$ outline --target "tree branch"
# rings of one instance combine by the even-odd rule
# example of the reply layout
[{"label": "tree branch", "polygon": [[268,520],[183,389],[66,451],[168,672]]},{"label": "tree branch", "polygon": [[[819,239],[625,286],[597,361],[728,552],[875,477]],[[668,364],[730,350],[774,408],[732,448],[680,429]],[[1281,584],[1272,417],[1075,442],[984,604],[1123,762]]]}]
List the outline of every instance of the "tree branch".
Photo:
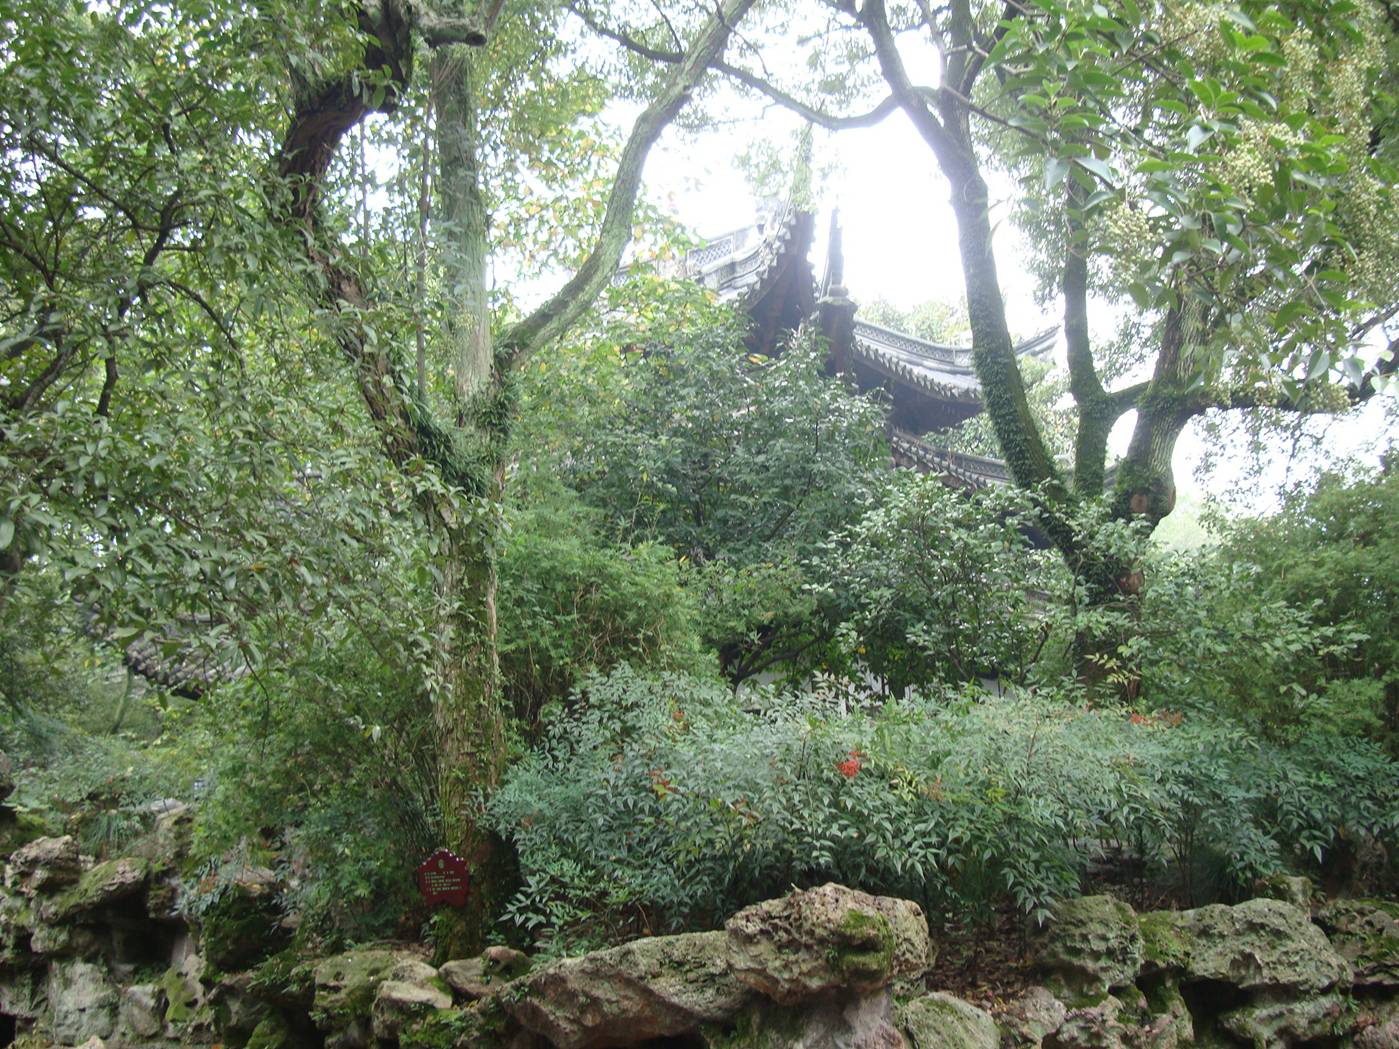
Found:
[{"label": "tree branch", "polygon": [[[713,63],[712,68],[764,95],[776,103],[818,126],[834,131],[873,127],[899,108],[898,100],[892,94],[866,113],[843,116],[829,113],[811,105],[772,84],[768,79],[719,59]],[[571,2],[568,7],[594,32],[616,43],[631,52],[652,61],[677,65],[685,56],[681,53],[653,48],[620,31],[601,23],[587,9]]]},{"label": "tree branch", "polygon": [[723,0],[693,41],[683,60],[676,64],[656,97],[637,119],[623,149],[602,222],[592,249],[573,277],[556,294],[506,333],[500,342],[505,365],[511,365],[564,332],[578,320],[610,280],[630,236],[632,218],[644,164],[652,146],[690,98],[706,72],[721,56],[734,26],[756,0]]}]

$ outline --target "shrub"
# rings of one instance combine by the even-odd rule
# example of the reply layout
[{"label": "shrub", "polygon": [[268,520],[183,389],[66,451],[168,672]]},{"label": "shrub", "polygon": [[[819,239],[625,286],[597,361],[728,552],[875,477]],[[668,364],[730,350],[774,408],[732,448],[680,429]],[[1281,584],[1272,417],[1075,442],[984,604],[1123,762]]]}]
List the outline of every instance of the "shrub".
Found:
[{"label": "shrub", "polygon": [[1399,839],[1399,769],[1372,746],[1331,749],[1320,743],[1265,744],[1217,721],[1106,713],[1085,708],[1072,696],[1017,691],[998,698],[974,692],[898,702],[846,715],[820,694],[753,691],[744,710],[720,684],[675,675],[646,677],[625,668],[587,683],[569,713],[551,725],[545,747],[513,769],[489,807],[492,824],[519,850],[525,885],[510,907],[509,918],[556,951],[632,933],[712,925],[748,902],[829,879],[918,900],[934,915],[984,916],[1005,900],[1037,918],[1051,902],[1080,888],[1090,863],[1110,852],[1134,853],[1159,872],[1185,872],[1207,854],[1218,855],[1231,885],[1324,856],[1340,829]]},{"label": "shrub", "polygon": [[706,661],[699,638],[694,593],[683,585],[683,568],[665,547],[647,543],[629,546],[604,540],[594,525],[595,515],[564,491],[516,512],[502,552],[498,593],[499,651],[503,677],[518,718],[529,734],[547,703],[561,701],[585,673],[610,670],[621,662],[656,669],[697,669]]},{"label": "shrub", "polygon": [[943,682],[969,682],[997,674],[1021,681],[1042,650],[1048,626],[1032,614],[1032,593],[1047,586],[1051,567],[1030,545],[1025,532],[1029,504],[1013,492],[969,493],[949,489],[939,477],[902,470],[863,519],[827,542],[810,568],[829,616],[845,625],[853,662],[875,674],[895,693]]}]

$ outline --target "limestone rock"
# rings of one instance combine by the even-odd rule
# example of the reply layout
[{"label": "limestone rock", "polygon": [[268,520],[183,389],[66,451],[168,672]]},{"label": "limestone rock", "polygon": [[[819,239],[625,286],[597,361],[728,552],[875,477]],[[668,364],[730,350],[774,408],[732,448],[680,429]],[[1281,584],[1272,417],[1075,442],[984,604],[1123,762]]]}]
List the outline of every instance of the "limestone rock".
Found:
[{"label": "limestone rock", "polygon": [[37,839],[15,851],[10,857],[8,884],[24,893],[49,892],[77,883],[84,870],[75,838],[67,835],[61,837],[46,837]]},{"label": "limestone rock", "polygon": [[561,960],[539,968],[514,983],[509,993],[497,999],[523,1027],[547,1038],[558,1049],[590,1049],[597,1046],[622,1046],[692,1030],[700,1024],[725,1022],[754,998],[753,992],[730,972],[727,962],[727,939],[724,933],[714,932],[642,939],[577,958]]},{"label": "limestone rock", "polygon": [[1333,993],[1296,1000],[1285,997],[1253,1003],[1222,1015],[1218,1020],[1223,1029],[1251,1044],[1257,1049],[1275,1049],[1323,1039],[1332,1039],[1347,1034],[1356,1013],[1350,998]]},{"label": "limestone rock", "polygon": [[149,873],[149,862],[138,858],[124,857],[100,864],[83,873],[76,884],[56,898],[40,905],[40,914],[44,921],[55,923],[65,922],[118,901],[137,896],[144,890]]},{"label": "limestone rock", "polygon": [[1372,1009],[1361,1013],[1356,1019],[1354,1041],[1355,1049],[1399,1049],[1399,1003],[1389,1003],[1387,1008]]},{"label": "limestone rock", "polygon": [[244,1049],[300,1049],[303,1041],[296,1037],[284,1018],[278,1014],[273,1013],[263,1018],[252,1031]]},{"label": "limestone rock", "polygon": [[1139,924],[1144,944],[1145,971],[1175,974],[1186,980],[1215,980],[1246,990],[1289,988],[1308,994],[1350,982],[1350,969],[1305,912],[1290,904],[1271,899],[1252,899],[1232,907],[1218,904],[1181,912],[1154,912],[1142,916]]},{"label": "limestone rock", "polygon": [[1035,986],[1027,989],[1020,997],[1009,1002],[999,1018],[1002,1049],[1038,1049],[1047,1037],[1054,1034],[1062,1024],[1067,1014],[1066,1006],[1046,988]]},{"label": "limestone rock", "polygon": [[230,971],[248,967],[284,947],[290,936],[282,924],[277,899],[280,886],[273,871],[268,868],[248,865],[244,867],[222,890],[219,896],[201,915],[199,925],[201,949],[210,964],[221,970]]},{"label": "limestone rock", "polygon": [[1124,1007],[1120,999],[1110,994],[1104,994],[1095,1000],[1088,1001],[1068,1010],[1064,1020],[1056,1032],[1047,1039],[1045,1044],[1056,1049],[1122,1049],[1126,1042],[1127,1027],[1122,1018]]},{"label": "limestone rock", "polygon": [[494,946],[487,949],[476,958],[447,961],[437,971],[459,998],[469,1001],[480,999],[498,991],[510,981],[526,973],[530,966],[529,957],[523,953],[504,946]]},{"label": "limestone rock", "polygon": [[348,951],[324,960],[315,967],[313,1014],[319,1027],[328,1033],[327,1045],[350,1049],[369,1045],[372,1034],[370,1020],[380,986],[387,981],[426,985],[437,979],[437,971],[413,953],[384,948],[369,948]]},{"label": "limestone rock", "polygon": [[102,1038],[94,1035],[86,1040],[77,1049],[106,1049],[106,1044]]},{"label": "limestone rock", "polygon": [[913,1049],[998,1049],[1000,1037],[996,1024],[988,1013],[951,995],[934,992],[900,1006],[897,1012],[898,1026],[908,1037]]},{"label": "limestone rock", "polygon": [[882,989],[895,979],[921,977],[929,963],[931,950],[926,921],[920,907],[909,901],[874,896],[832,883],[743,909],[726,922],[729,963],[738,979],[780,1003],[791,1004],[838,989],[866,992]]},{"label": "limestone rock", "polygon": [[206,993],[200,978],[205,967],[201,955],[191,953],[184,956],[178,964],[169,967],[159,983],[165,994],[165,1032],[167,1037],[183,1039],[192,1031],[204,1025],[207,1018],[203,1008],[206,1000]]},{"label": "limestone rock", "polygon": [[157,984],[138,984],[125,987],[121,993],[118,1015],[118,1029],[125,1034],[140,1040],[150,1040],[159,1037],[163,1029],[165,1005],[163,989]]},{"label": "limestone rock", "polygon": [[1080,993],[1101,994],[1110,989],[1130,985],[1135,979],[1143,962],[1143,943],[1136,913],[1127,904],[1111,896],[1099,895],[1063,901],[1054,907],[1051,919],[1039,944],[1038,959],[1040,967],[1069,989]]},{"label": "limestone rock", "polygon": [[1151,989],[1150,995],[1139,995],[1139,1003],[1142,1013],[1134,1028],[1128,1031],[1128,1040],[1134,1049],[1177,1049],[1191,1045],[1195,1040],[1194,1022],[1186,1002],[1177,984],[1170,979]]},{"label": "limestone rock", "polygon": [[908,1045],[895,1023],[888,993],[842,998],[838,997],[799,1006],[784,1006],[761,1000],[738,1017],[732,1028],[708,1029],[705,1040],[710,1049],[908,1049]]},{"label": "limestone rock", "polygon": [[1332,945],[1352,966],[1354,984],[1358,986],[1399,988],[1399,903],[1374,900],[1336,900],[1327,903],[1318,911],[1315,920],[1327,934]]},{"label": "limestone rock", "polygon": [[57,961],[49,969],[48,997],[52,1012],[52,1033],[55,1041],[69,1045],[79,1045],[94,1036],[104,1039],[110,1037],[115,1027],[118,1003],[118,994],[105,969],[82,960]]},{"label": "limestone rock", "polygon": [[1311,907],[1313,900],[1313,884],[1307,877],[1301,876],[1275,875],[1270,877],[1261,879],[1256,883],[1254,890],[1257,897],[1279,900],[1289,903],[1305,910]]},{"label": "limestone rock", "polygon": [[0,979],[0,1012],[26,1021],[33,1021],[41,1015],[46,1007],[46,980],[41,973],[34,971],[7,972]]},{"label": "limestone rock", "polygon": [[448,1009],[452,1004],[451,996],[433,985],[396,980],[387,980],[379,985],[372,1009],[372,1028],[376,1037],[383,1040],[397,1040],[400,1032],[405,1026],[421,1019],[440,1009]]}]

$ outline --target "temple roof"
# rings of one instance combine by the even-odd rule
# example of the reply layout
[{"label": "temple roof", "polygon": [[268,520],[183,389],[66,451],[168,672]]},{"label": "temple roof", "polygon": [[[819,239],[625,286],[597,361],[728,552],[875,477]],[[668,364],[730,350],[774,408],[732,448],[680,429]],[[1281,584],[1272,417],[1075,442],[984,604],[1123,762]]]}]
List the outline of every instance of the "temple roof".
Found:
[{"label": "temple roof", "polygon": [[935,445],[911,433],[895,429],[890,434],[891,446],[896,463],[942,476],[945,482],[957,487],[979,489],[1010,484],[1012,480],[1009,469],[1002,460],[955,451]]},{"label": "temple roof", "polygon": [[[783,338],[813,316],[816,304],[816,283],[808,256],[813,240],[814,214],[785,206],[770,210],[758,226],[729,232],[686,254],[672,275],[697,282],[747,314],[754,324],[749,348],[765,353],[780,353]],[[938,344],[857,319],[844,338],[833,338],[830,353],[832,369],[852,374],[862,390],[883,387],[891,393],[891,420],[895,427],[916,433],[948,428],[982,411],[981,389],[973,368],[971,348]],[[1050,329],[1016,345],[1017,354],[1039,355],[1053,349],[1058,329]]]}]

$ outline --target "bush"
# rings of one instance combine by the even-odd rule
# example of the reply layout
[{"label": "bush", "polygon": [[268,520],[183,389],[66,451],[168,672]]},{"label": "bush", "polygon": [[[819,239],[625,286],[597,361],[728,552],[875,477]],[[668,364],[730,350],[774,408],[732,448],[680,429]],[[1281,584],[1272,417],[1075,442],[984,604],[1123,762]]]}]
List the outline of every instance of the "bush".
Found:
[{"label": "bush", "polygon": [[498,596],[500,661],[505,685],[522,726],[530,734],[546,704],[564,699],[580,678],[591,671],[608,671],[622,662],[654,669],[697,669],[706,661],[696,626],[698,614],[692,591],[684,587],[682,567],[667,548],[646,542],[632,547],[602,539],[588,510],[567,493],[556,493],[515,514],[502,552]]},{"label": "bush", "polygon": [[200,711],[217,741],[210,776],[213,784],[198,813],[193,860],[211,871],[238,866],[244,856],[255,855],[258,863],[276,867],[289,886],[285,905],[302,916],[302,935],[334,945],[348,941],[415,932],[425,916],[412,879],[415,867],[439,841],[430,706],[424,701],[420,673],[395,657],[395,650],[334,621],[317,624],[315,645],[295,662],[228,685]]},{"label": "bush", "polygon": [[998,698],[972,692],[899,702],[845,716],[820,694],[756,692],[743,710],[721,684],[673,675],[647,678],[626,668],[588,682],[570,713],[551,725],[545,747],[513,769],[489,807],[492,824],[518,848],[525,882],[508,915],[552,950],[570,949],[635,933],[714,925],[744,904],[827,879],[920,901],[931,915],[985,916],[1007,900],[1036,918],[1056,899],[1080,890],[1089,864],[1107,854],[1127,853],[1195,888],[1189,873],[1207,856],[1218,856],[1230,886],[1324,857],[1340,830],[1399,841],[1399,769],[1371,745],[1329,749],[1322,742],[1264,745],[1222,722],[1098,712],[1073,702],[1074,696],[1014,692]]},{"label": "bush", "polygon": [[830,540],[810,567],[829,616],[844,625],[853,664],[874,674],[895,694],[948,682],[970,682],[997,675],[1021,681],[1044,647],[1048,625],[1032,612],[1033,593],[1046,588],[1052,568],[1026,539],[1027,501],[1013,492],[968,493],[949,489],[938,477],[901,470],[878,503],[859,522]]}]

